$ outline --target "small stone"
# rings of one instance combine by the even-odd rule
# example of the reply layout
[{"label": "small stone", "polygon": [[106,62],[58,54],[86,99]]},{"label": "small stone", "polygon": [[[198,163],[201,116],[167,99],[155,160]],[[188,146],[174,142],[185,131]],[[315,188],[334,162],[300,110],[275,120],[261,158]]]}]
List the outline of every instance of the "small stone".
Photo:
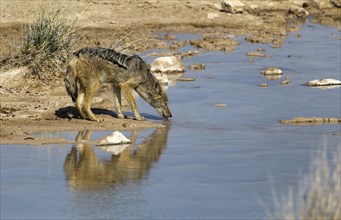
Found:
[{"label": "small stone", "polygon": [[298,6],[291,6],[288,11],[288,12],[293,14],[297,17],[302,18],[306,18],[309,14],[309,12],[303,8]]},{"label": "small stone", "polygon": [[185,82],[195,81],[195,78],[193,77],[179,77],[181,78],[177,78],[176,81]]},{"label": "small stone", "polygon": [[276,67],[270,67],[266,68],[263,72],[262,70],[262,74],[267,75],[282,75],[283,73],[284,72],[280,69]]},{"label": "small stone", "polygon": [[250,52],[246,53],[246,56],[249,57],[256,57],[267,58],[271,58],[271,56],[263,53],[261,52]]},{"label": "small stone", "polygon": [[176,36],[172,34],[168,33],[165,35],[165,40],[175,40],[176,38]]},{"label": "small stone", "polygon": [[188,68],[192,70],[205,70],[206,69],[206,65],[204,64],[199,63],[195,63],[188,66]]},{"label": "small stone", "polygon": [[281,85],[289,85],[287,84],[291,83],[291,79],[288,77],[286,77],[281,83]]},{"label": "small stone", "polygon": [[268,84],[266,83],[262,83],[258,85],[263,88],[264,88],[268,87]]},{"label": "small stone", "polygon": [[220,104],[215,104],[214,107],[219,108],[225,108],[226,106],[226,104],[222,103],[218,103]]},{"label": "small stone", "polygon": [[207,13],[207,19],[213,20],[214,19],[219,17],[219,14],[217,13],[209,12],[211,13]]}]

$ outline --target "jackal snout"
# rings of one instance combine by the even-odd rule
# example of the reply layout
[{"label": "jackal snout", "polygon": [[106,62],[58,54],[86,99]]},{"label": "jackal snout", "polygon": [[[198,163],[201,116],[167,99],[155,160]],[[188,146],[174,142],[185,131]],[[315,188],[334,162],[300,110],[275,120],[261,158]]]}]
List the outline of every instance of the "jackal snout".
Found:
[{"label": "jackal snout", "polygon": [[[151,97],[149,102],[156,110],[161,116],[167,119],[172,117],[172,115],[168,106],[168,98],[166,94],[159,84],[156,84],[154,88],[151,93],[149,93]],[[144,97],[144,95],[140,93],[141,96]],[[149,99],[144,99],[147,100]]]},{"label": "jackal snout", "polygon": [[162,107],[158,108],[156,108],[157,112],[163,117],[167,119],[172,117],[172,115],[168,107],[167,103],[164,103]]}]

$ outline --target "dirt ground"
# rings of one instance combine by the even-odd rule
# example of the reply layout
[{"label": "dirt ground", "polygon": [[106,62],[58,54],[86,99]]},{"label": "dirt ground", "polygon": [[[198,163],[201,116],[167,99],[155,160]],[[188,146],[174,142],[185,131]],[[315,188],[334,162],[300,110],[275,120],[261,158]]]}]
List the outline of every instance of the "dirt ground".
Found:
[{"label": "dirt ground", "polygon": [[[16,53],[20,48],[22,41],[22,34],[23,24],[34,20],[37,12],[43,5],[54,8],[63,7],[70,14],[70,18],[77,18],[77,34],[79,41],[73,49],[76,50],[86,46],[91,47],[96,46],[118,48],[128,53],[140,53],[152,49],[167,49],[178,53],[177,49],[183,45],[190,44],[197,47],[199,51],[204,52],[215,50],[231,52],[240,44],[228,36],[245,36],[245,40],[255,43],[267,43],[278,49],[290,32],[297,31],[306,20],[309,15],[312,22],[340,27],[340,0],[298,0],[294,1],[282,0],[270,0],[266,1],[252,0],[240,0],[244,4],[235,10],[230,11],[222,6],[221,0],[202,1],[194,0],[114,0],[43,1],[1,0],[1,14],[0,39],[1,45],[0,60]],[[0,143],[20,143],[35,144],[59,142],[67,142],[64,140],[34,139],[31,134],[44,131],[67,130],[81,130],[85,128],[92,130],[127,130],[163,126],[161,119],[159,123],[147,121],[141,122],[130,119],[121,120],[114,118],[113,105],[109,94],[105,88],[98,94],[94,106],[96,114],[103,114],[104,122],[100,123],[77,119],[77,113],[65,90],[63,80],[60,76],[50,81],[41,82],[35,79],[23,76],[28,71],[27,67],[17,67],[1,65],[0,70],[0,92],[1,96],[0,111]],[[192,41],[179,41],[172,35],[166,35],[170,32],[175,33],[195,33],[204,37],[200,40]]]}]

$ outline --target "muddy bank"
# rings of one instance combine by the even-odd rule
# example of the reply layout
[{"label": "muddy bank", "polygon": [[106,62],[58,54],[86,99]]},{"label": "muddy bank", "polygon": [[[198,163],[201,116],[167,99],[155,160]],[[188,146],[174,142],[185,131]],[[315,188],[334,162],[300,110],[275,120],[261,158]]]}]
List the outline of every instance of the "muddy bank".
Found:
[{"label": "muddy bank", "polygon": [[[332,1],[324,0],[317,1],[313,4],[309,1],[300,1],[288,2],[248,0],[242,1],[244,5],[242,9],[230,12],[223,8],[220,1],[198,1],[194,0],[184,1],[126,1],[90,1],[52,2],[52,8],[61,5],[67,9],[71,16],[78,18],[76,35],[80,38],[74,50],[87,46],[97,46],[117,48],[128,53],[141,53],[151,49],[168,49],[170,53],[179,55],[178,49],[186,44],[198,48],[196,53],[185,52],[179,56],[189,56],[210,51],[219,51],[232,52],[240,45],[236,36],[244,36],[247,41],[254,43],[267,43],[276,48],[280,47],[290,32],[299,30],[301,24],[305,22],[309,14],[314,22],[329,25],[339,26],[339,6]],[[125,130],[148,127],[155,127],[162,126],[162,121],[152,122],[138,122],[130,119],[120,120],[114,118],[113,105],[110,88],[103,88],[94,101],[95,113],[103,115],[105,120],[102,124],[79,119],[70,99],[65,90],[63,81],[61,77],[63,73],[57,73],[55,78],[42,82],[24,75],[28,71],[25,66],[21,66],[12,59],[13,63],[2,63],[0,70],[0,92],[1,96],[0,111],[0,143],[44,143],[54,141],[30,139],[31,134],[37,132],[59,130],[78,130],[86,128],[96,130]],[[1,4],[1,15],[0,38],[2,46],[0,57],[2,59],[14,54],[19,50],[21,44],[23,24],[34,19],[35,12],[43,3],[39,1],[32,2],[3,0]],[[174,36],[163,34],[169,32],[183,32],[200,34],[201,39],[179,40]]]},{"label": "muddy bank", "polygon": [[[154,33],[170,31],[177,32],[197,33],[207,36],[221,37],[227,35],[244,35],[248,41],[256,43],[269,43],[277,47],[281,45],[287,34],[298,29],[310,15],[313,22],[329,25],[340,26],[339,4],[334,0],[317,0],[313,2],[309,0],[285,1],[271,1],[245,0],[237,1],[243,3],[242,9],[237,12],[226,11],[222,2],[234,2],[217,0],[211,1],[198,1],[194,0],[184,1],[179,0],[173,1],[159,1],[153,0],[145,1],[133,0],[128,2],[123,0],[113,1],[52,1],[48,7],[57,8],[63,7],[72,19],[77,19],[77,32],[80,38],[75,50],[85,46],[119,47],[123,44],[130,52],[143,51],[153,48],[161,48],[177,49],[179,44],[170,45],[166,44],[171,38],[161,38],[155,37]],[[3,0],[1,10],[1,34],[0,38],[4,47],[1,51],[1,56],[15,51],[20,45],[22,25],[34,19],[38,8],[44,5],[43,1],[37,1],[33,4],[29,1]],[[220,45],[217,49],[222,49],[227,46]],[[212,46],[206,49],[212,50]]]},{"label": "muddy bank", "polygon": [[145,121],[138,121],[131,119],[117,119],[113,107],[114,105],[111,91],[105,87],[100,89],[94,98],[92,107],[95,114],[99,114],[105,120],[100,123],[85,120],[81,119],[69,96],[66,93],[63,82],[57,80],[55,85],[49,85],[37,84],[34,86],[23,83],[24,87],[4,88],[0,88],[1,99],[0,108],[0,119],[1,123],[0,136],[0,143],[13,143],[32,144],[53,143],[57,142],[62,144],[66,140],[45,139],[32,139],[30,134],[44,131],[51,132],[56,130],[65,131],[90,129],[88,130],[130,130],[146,128],[152,128],[163,127],[161,118],[155,122]]}]

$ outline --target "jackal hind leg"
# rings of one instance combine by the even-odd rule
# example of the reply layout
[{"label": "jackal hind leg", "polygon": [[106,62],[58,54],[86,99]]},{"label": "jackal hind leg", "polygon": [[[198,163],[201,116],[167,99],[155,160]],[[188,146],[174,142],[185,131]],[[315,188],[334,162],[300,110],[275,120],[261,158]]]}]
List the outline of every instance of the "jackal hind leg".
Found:
[{"label": "jackal hind leg", "polygon": [[85,93],[84,100],[82,106],[82,111],[86,114],[87,118],[88,119],[94,121],[101,122],[104,120],[101,118],[97,118],[93,112],[91,110],[91,106],[90,106],[92,98],[95,93],[99,87],[99,82],[97,81],[93,82],[91,82],[89,86],[86,88]]},{"label": "jackal hind leg", "polygon": [[114,102],[116,110],[117,117],[121,119],[125,118],[125,115],[123,114],[121,109],[122,105],[121,88],[118,86],[114,86],[113,84],[113,90]]},{"label": "jackal hind leg", "polygon": [[119,83],[120,87],[124,93],[128,101],[131,106],[133,112],[135,116],[135,119],[139,121],[143,121],[146,119],[140,115],[138,111],[136,103],[132,94],[132,83],[133,79],[132,79],[120,84]]}]

